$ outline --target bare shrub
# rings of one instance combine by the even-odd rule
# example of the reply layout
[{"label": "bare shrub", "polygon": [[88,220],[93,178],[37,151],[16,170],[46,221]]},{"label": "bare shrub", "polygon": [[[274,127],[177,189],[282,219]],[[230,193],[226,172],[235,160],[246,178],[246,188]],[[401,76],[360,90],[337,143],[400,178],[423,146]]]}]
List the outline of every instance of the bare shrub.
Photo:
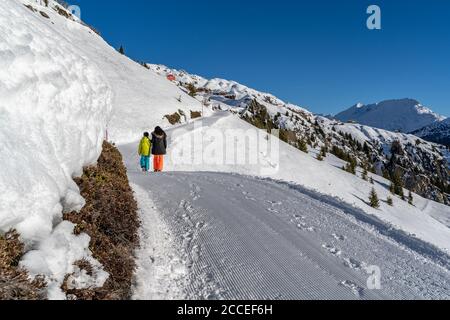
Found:
[{"label": "bare shrub", "polygon": [[42,278],[39,277],[34,280],[30,280],[27,272],[19,267],[19,262],[24,253],[24,247],[19,238],[18,232],[11,231],[2,236],[0,234],[0,300],[40,300],[45,299],[45,294],[44,289],[46,285]]},{"label": "bare shrub", "polygon": [[[131,295],[132,278],[135,270],[135,263],[134,252],[139,243],[138,230],[140,224],[137,212],[137,204],[134,198],[120,152],[112,145],[105,142],[103,146],[103,151],[97,165],[85,168],[83,176],[75,180],[80,188],[81,194],[86,199],[86,204],[80,213],[73,212],[65,215],[65,219],[76,224],[75,233],[85,232],[91,237],[90,249],[95,257],[104,267],[110,276],[103,288],[80,290],[70,290],[65,282],[62,288],[71,297],[82,300],[116,300],[129,299]],[[87,272],[92,269],[89,264],[79,260],[76,265]]]}]

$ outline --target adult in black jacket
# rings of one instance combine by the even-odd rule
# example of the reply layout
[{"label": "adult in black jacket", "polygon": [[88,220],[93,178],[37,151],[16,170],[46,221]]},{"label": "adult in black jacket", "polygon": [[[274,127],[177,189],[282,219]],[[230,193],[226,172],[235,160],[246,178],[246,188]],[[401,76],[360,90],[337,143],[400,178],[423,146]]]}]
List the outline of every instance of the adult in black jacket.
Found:
[{"label": "adult in black jacket", "polygon": [[162,172],[164,165],[164,157],[167,153],[167,135],[160,127],[156,127],[152,135],[152,150],[154,170],[156,172]]}]

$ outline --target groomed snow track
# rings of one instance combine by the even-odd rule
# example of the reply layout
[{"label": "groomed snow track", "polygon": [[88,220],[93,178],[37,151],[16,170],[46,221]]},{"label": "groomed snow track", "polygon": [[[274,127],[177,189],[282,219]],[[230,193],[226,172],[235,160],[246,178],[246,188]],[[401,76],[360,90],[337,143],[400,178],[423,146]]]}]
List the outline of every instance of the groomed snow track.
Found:
[{"label": "groomed snow track", "polygon": [[[334,199],[285,183],[226,173],[170,173],[145,175],[137,172],[129,172],[130,178],[141,190],[145,190],[154,203],[154,208],[170,233],[173,249],[180,259],[168,259],[166,268],[179,270],[180,260],[186,269],[186,273],[175,279],[178,287],[176,296],[145,288],[155,283],[154,279],[144,279],[147,274],[157,275],[169,273],[138,272],[136,299],[151,299],[165,297],[196,299],[449,299],[450,295],[448,256],[427,254],[427,245],[408,237]],[[381,290],[369,290],[367,284],[368,277],[367,268],[376,265],[381,271]],[[151,252],[153,262],[158,254],[157,249]],[[142,219],[147,220],[145,209],[141,209]],[[140,252],[140,260],[146,259],[146,252]],[[153,268],[152,263],[146,263],[143,268]],[[176,261],[177,265],[171,266],[172,261]],[[165,282],[163,278],[155,281]]]}]

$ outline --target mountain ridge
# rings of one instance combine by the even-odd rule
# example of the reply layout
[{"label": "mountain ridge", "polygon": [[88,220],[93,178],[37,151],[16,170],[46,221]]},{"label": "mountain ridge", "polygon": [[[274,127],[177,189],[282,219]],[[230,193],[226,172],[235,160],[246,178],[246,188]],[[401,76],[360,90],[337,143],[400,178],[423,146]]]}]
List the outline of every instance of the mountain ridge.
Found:
[{"label": "mountain ridge", "polygon": [[450,148],[450,119],[445,119],[445,120],[426,126],[418,130],[412,132],[412,134],[416,135],[425,140],[445,145]]},{"label": "mountain ridge", "polygon": [[396,131],[405,133],[409,133],[427,126],[431,124],[445,120],[445,117],[434,112],[429,108],[424,106],[417,100],[408,98],[402,99],[394,99],[386,100],[376,103],[366,105],[362,103],[358,103],[334,116],[338,120],[346,122],[351,121],[370,126],[391,131]]}]

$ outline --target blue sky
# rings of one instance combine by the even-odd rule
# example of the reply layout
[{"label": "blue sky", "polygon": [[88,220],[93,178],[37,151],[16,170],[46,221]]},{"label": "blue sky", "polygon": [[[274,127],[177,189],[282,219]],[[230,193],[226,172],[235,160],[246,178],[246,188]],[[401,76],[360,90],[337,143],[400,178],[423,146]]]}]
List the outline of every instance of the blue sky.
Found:
[{"label": "blue sky", "polygon": [[[391,0],[387,1],[343,0],[314,1],[286,0],[268,1],[256,0],[232,1],[197,0],[193,1],[141,0],[130,1],[74,0],[70,3],[81,6],[83,20],[99,29],[103,36],[111,45],[118,47],[123,44],[128,55],[137,60],[163,64],[211,78],[216,77],[235,80],[256,89],[272,93],[284,100],[304,106],[317,113],[336,113],[358,102],[370,103],[393,98],[415,98],[439,113],[450,116],[450,0]],[[380,5],[382,12],[382,31],[371,31],[366,28],[367,7],[372,4]]]}]

